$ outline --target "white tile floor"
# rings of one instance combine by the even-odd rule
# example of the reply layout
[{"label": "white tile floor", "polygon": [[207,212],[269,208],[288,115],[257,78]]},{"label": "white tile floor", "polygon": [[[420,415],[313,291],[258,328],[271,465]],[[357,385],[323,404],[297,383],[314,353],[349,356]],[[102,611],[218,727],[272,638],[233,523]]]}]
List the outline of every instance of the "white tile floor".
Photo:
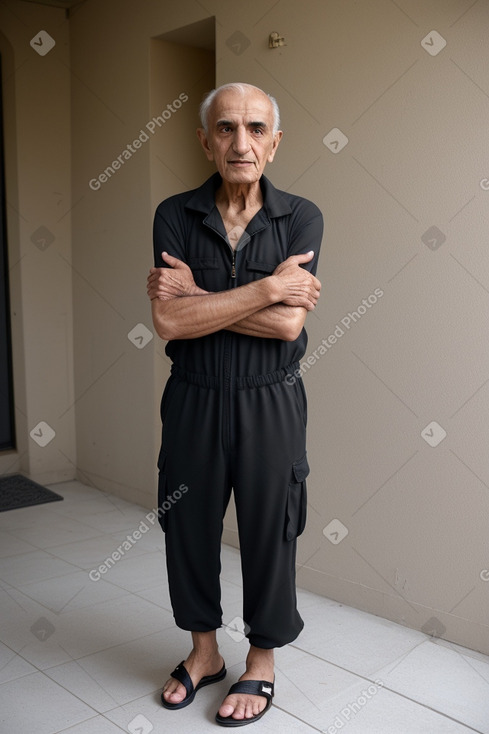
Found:
[{"label": "white tile floor", "polygon": [[[229,673],[225,681],[201,690],[191,706],[175,713],[161,708],[158,691],[168,672],[188,653],[189,635],[174,627],[166,582],[163,535],[158,526],[145,522],[149,528],[98,581],[88,575],[136,531],[149,511],[76,482],[52,486],[65,500],[0,514],[0,731],[12,734],[95,734],[179,732],[200,734],[222,731],[212,720],[223,696],[242,671],[247,645],[234,631],[219,630],[219,640]],[[300,610],[307,626],[296,642],[276,652],[276,694],[272,710],[253,727],[253,732],[348,734],[461,734],[468,731],[489,734],[489,658],[300,590]],[[241,612],[239,556],[235,549],[223,547],[223,607],[229,625]]]}]

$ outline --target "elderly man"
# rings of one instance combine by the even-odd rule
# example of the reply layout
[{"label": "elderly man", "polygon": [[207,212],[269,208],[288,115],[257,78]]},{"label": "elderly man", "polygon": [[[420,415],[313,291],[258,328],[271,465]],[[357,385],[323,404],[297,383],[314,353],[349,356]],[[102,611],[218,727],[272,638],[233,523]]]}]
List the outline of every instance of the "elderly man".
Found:
[{"label": "elderly man", "polygon": [[[270,707],[274,692],[274,648],[294,641],[304,625],[296,606],[295,573],[296,539],[305,526],[307,464],[305,443],[306,399],[297,365],[306,349],[305,317],[318,301],[321,283],[314,277],[323,229],[321,212],[310,201],[276,190],[262,172],[273,159],[282,136],[275,99],[249,84],[227,84],[210,93],[201,106],[202,127],[197,133],[207,158],[216,164],[217,172],[198,189],[169,198],[159,205],[154,219],[154,265],[147,280],[154,325],[159,337],[168,341],[166,352],[172,361],[172,373],[164,391],[161,408],[163,431],[159,462],[159,503],[173,496],[172,508],[160,518],[165,535],[170,593],[176,625],[192,633],[193,648],[186,660],[176,667],[163,689],[161,701],[167,709],[179,709],[191,703],[198,689],[223,679],[227,672],[216,641],[216,630],[223,624],[220,597],[220,552],[223,518],[233,489],[238,523],[243,583],[243,623],[250,644],[245,673],[231,688],[215,719],[222,726],[241,726],[258,720]],[[176,491],[184,484],[186,493]]]}]

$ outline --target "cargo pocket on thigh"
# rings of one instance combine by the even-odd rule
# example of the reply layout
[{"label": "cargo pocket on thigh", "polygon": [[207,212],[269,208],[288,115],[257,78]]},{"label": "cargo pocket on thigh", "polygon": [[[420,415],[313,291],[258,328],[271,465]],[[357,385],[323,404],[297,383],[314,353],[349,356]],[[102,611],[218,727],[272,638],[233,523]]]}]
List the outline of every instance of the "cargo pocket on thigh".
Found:
[{"label": "cargo pocket on thigh", "polygon": [[300,460],[292,464],[292,480],[288,487],[285,529],[285,537],[287,541],[295,540],[303,531],[306,523],[307,505],[307,497],[306,478],[309,473],[309,466],[307,460],[307,453]]},{"label": "cargo pocket on thigh", "polygon": [[167,493],[166,457],[167,455],[165,451],[161,447],[157,463],[158,469],[158,507],[157,511],[159,523],[163,531],[166,532],[167,526],[167,513],[164,508],[164,502],[166,501]]}]

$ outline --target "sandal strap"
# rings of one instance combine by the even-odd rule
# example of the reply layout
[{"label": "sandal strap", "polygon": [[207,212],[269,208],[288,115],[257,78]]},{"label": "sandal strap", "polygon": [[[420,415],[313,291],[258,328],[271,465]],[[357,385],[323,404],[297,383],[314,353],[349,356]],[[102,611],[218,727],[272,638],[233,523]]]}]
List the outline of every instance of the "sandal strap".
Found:
[{"label": "sandal strap", "polygon": [[182,661],[173,671],[170,675],[184,685],[187,693],[187,697],[191,695],[194,689],[192,681],[184,665],[184,661]]},{"label": "sandal strap", "polygon": [[274,693],[274,684],[266,681],[242,680],[244,681],[239,681],[231,686],[228,695],[239,693],[243,693],[251,695],[259,695],[264,697],[268,700],[272,700]]}]

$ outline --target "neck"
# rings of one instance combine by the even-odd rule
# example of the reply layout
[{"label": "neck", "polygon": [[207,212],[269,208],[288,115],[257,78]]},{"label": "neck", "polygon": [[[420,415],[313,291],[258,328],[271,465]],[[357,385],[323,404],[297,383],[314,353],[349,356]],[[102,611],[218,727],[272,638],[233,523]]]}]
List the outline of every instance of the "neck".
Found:
[{"label": "neck", "polygon": [[243,211],[256,208],[257,206],[261,207],[263,203],[263,198],[259,181],[244,184],[238,183],[233,183],[223,180],[216,197],[217,203],[227,208],[237,209]]}]

